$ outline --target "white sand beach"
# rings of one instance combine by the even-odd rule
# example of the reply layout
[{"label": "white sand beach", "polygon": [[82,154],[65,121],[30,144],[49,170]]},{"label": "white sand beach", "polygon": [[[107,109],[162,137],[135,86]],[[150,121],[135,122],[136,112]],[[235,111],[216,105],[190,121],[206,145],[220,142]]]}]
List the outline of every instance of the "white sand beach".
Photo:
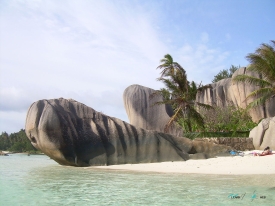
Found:
[{"label": "white sand beach", "polygon": [[263,152],[255,150],[253,151],[248,151],[244,152],[244,156],[232,156],[220,157],[198,160],[194,160],[171,162],[152,163],[138,164],[112,165],[108,166],[102,166],[92,167],[95,168],[121,170],[137,171],[150,172],[173,173],[179,173],[202,174],[225,174],[229,175],[250,174],[275,174],[275,154],[271,155],[263,156],[254,156],[250,153],[255,152]]}]

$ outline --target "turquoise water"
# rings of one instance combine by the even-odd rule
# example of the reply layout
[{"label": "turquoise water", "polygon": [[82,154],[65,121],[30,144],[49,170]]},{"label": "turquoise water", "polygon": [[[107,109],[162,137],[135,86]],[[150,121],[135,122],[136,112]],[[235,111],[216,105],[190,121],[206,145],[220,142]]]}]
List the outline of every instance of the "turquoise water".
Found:
[{"label": "turquoise water", "polygon": [[236,176],[220,175],[170,174],[102,170],[93,168],[80,168],[60,166],[48,157],[43,155],[13,154],[9,156],[0,156],[0,205],[16,206],[19,205],[25,206],[38,205],[107,205],[270,205],[274,205],[275,199],[275,175],[240,175]]}]

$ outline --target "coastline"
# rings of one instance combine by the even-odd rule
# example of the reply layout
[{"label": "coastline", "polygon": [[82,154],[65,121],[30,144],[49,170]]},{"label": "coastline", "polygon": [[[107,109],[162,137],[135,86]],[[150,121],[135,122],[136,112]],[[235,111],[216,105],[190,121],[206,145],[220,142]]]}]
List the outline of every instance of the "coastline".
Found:
[{"label": "coastline", "polygon": [[253,156],[252,152],[262,152],[257,150],[251,151],[245,151],[243,156],[229,156],[223,157],[221,156],[214,158],[195,160],[191,159],[186,161],[166,162],[152,163],[130,164],[119,165],[101,166],[95,166],[91,168],[132,171],[148,172],[171,173],[194,174],[210,174],[233,175],[240,175],[263,174],[275,174],[275,154],[271,155],[263,156]]},{"label": "coastline", "polygon": [[40,152],[35,153],[31,152],[16,152],[4,151],[0,151],[0,156],[9,156],[13,154],[24,154],[29,156],[32,155],[46,155],[44,153]]}]

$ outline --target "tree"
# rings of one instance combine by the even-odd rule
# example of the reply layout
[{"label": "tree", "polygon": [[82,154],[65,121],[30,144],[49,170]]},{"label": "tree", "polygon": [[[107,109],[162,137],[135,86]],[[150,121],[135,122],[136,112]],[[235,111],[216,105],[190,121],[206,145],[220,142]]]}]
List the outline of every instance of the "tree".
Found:
[{"label": "tree", "polygon": [[33,151],[31,152],[37,151],[33,146],[30,141],[27,137],[25,133],[25,130],[21,129],[19,132],[13,133],[9,135],[5,132],[2,132],[1,136],[0,134],[0,150],[7,150],[17,152]]},{"label": "tree", "polygon": [[263,43],[258,49],[256,49],[255,53],[249,53],[246,57],[251,64],[247,68],[248,71],[255,72],[259,74],[259,78],[257,77],[244,74],[242,75],[237,75],[232,81],[238,82],[242,82],[247,83],[251,85],[256,85],[260,87],[251,93],[246,97],[246,100],[250,98],[256,98],[255,100],[248,104],[247,109],[251,109],[260,105],[264,105],[266,102],[275,97],[275,41],[271,39],[271,45]]},{"label": "tree", "polygon": [[226,78],[231,78],[233,74],[236,70],[240,68],[240,66],[236,66],[232,65],[231,66],[230,68],[226,70],[227,69],[221,70],[215,77],[214,75],[214,80],[213,78],[212,83],[214,83]]},{"label": "tree", "polygon": [[247,110],[245,110],[236,106],[232,103],[229,103],[227,107],[212,106],[214,108],[210,111],[204,110],[200,111],[201,114],[204,118],[205,124],[205,128],[207,132],[233,132],[233,134],[237,131],[249,131],[256,126],[257,126],[257,124],[253,122],[251,117],[248,113]]},{"label": "tree", "polygon": [[2,132],[2,134],[0,136],[0,150],[5,150],[10,147],[11,143],[10,145],[10,141],[8,133],[4,132]]},{"label": "tree", "polygon": [[172,74],[176,74],[177,71],[179,71],[183,72],[181,73],[186,75],[185,72],[185,71],[181,66],[181,65],[176,62],[174,62],[172,56],[170,54],[166,54],[163,59],[160,60],[161,63],[163,63],[156,68],[158,69],[162,69],[161,74],[161,78],[166,76],[170,76]]},{"label": "tree", "polygon": [[172,106],[174,113],[165,127],[166,132],[173,122],[176,122],[182,125],[187,131],[192,132],[192,123],[196,124],[203,129],[204,125],[204,122],[202,117],[197,110],[198,107],[203,107],[208,109],[212,106],[196,102],[195,101],[197,86],[194,82],[189,82],[185,71],[177,62],[173,62],[173,58],[167,53],[162,60],[161,58],[161,65],[156,68],[158,69],[162,69],[161,73],[161,77],[156,80],[160,81],[164,83],[165,87],[155,92],[154,95],[158,94],[163,97],[163,101],[157,102],[154,104],[168,104]]}]

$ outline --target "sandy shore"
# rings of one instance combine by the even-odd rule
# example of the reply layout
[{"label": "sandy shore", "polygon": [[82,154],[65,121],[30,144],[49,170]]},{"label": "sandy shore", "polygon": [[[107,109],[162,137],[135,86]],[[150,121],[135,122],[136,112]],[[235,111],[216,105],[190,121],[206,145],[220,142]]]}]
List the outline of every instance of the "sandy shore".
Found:
[{"label": "sandy shore", "polygon": [[[263,156],[253,156],[251,153],[254,151],[246,151],[243,156],[234,156],[220,157],[212,158],[204,160],[190,160],[186,161],[153,163],[139,164],[112,165],[110,166],[102,166],[92,167],[95,168],[121,170],[137,171],[150,172],[175,173],[205,174],[228,174],[232,175],[247,174],[275,174],[275,154],[271,155]],[[256,150],[255,150],[255,152],[261,152]]]}]

